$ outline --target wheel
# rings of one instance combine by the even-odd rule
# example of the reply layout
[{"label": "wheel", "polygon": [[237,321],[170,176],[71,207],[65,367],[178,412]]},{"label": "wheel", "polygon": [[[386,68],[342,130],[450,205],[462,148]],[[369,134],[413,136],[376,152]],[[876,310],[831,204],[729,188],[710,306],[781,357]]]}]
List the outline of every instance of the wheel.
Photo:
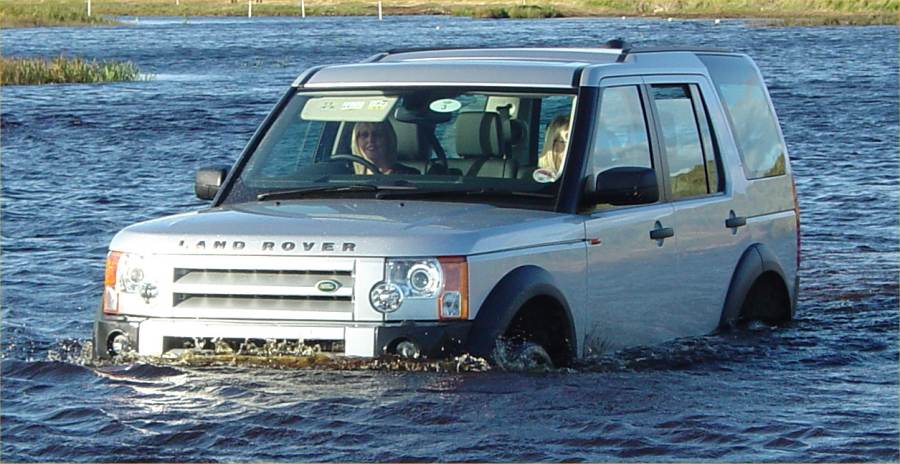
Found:
[{"label": "wheel", "polygon": [[519,349],[519,358],[522,359],[526,366],[526,370],[552,370],[555,366],[549,354],[543,346],[533,342],[523,342]]},{"label": "wheel", "polygon": [[336,154],[331,157],[332,160],[347,160],[362,165],[377,175],[383,175],[379,169],[375,164],[368,160],[360,156],[349,154]]},{"label": "wheel", "polygon": [[555,367],[551,357],[545,348],[537,343],[529,341],[521,341],[505,339],[499,339],[496,344],[491,357],[494,364],[504,371],[525,372],[542,372],[554,369]]},{"label": "wheel", "polygon": [[786,292],[774,274],[767,274],[758,279],[751,288],[743,304],[736,324],[740,326],[746,326],[754,321],[758,321],[770,325],[776,325],[790,320],[790,302]]}]

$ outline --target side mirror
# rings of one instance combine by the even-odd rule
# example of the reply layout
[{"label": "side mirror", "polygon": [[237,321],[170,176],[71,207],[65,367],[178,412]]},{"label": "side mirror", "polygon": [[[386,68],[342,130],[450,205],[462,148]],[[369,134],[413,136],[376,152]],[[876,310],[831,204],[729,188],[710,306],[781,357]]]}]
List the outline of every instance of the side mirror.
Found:
[{"label": "side mirror", "polygon": [[595,191],[587,194],[587,198],[592,204],[631,205],[655,203],[659,198],[659,191],[656,174],[653,169],[641,167],[625,166],[627,167],[617,167],[606,170],[597,175],[595,186]]},{"label": "side mirror", "polygon": [[208,200],[212,200],[215,196],[218,190],[224,182],[228,172],[228,168],[218,167],[208,167],[197,170],[195,178],[195,194],[199,199]]}]

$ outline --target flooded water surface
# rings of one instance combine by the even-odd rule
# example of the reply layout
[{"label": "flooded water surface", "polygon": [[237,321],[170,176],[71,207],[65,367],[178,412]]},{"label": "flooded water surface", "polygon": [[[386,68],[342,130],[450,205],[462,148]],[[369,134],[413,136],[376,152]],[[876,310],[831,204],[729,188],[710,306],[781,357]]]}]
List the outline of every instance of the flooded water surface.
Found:
[{"label": "flooded water surface", "polygon": [[[245,19],[144,19],[121,27],[2,30],[4,54],[22,56],[68,55],[133,61],[155,77],[147,82],[2,88],[2,457],[3,461],[583,461],[715,460],[760,461],[897,461],[898,452],[898,28],[765,28],[742,22],[582,19],[498,21],[435,17],[403,17],[379,22],[371,18]],[[260,121],[297,74],[311,65],[359,60],[382,50],[402,47],[532,45],[592,46],[620,36],[639,46],[679,44],[735,49],[752,55],[766,76],[792,157],[803,215],[801,289],[796,321],[785,327],[707,336],[614,354],[569,371],[538,374],[487,372],[407,372],[395,369],[285,369],[263,366],[130,364],[91,366],[79,361],[101,295],[105,249],[116,230],[138,221],[204,206],[193,195],[193,171],[202,166],[232,163]]]}]

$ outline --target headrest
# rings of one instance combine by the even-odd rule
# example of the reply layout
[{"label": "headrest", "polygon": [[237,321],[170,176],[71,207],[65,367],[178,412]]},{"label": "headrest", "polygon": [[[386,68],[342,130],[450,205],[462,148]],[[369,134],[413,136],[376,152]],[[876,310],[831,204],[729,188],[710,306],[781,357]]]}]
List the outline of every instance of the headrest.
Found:
[{"label": "headrest", "polygon": [[491,112],[463,112],[458,115],[456,122],[456,145],[457,153],[463,157],[501,157],[502,137],[502,128],[500,114]]},{"label": "headrest", "polygon": [[390,120],[396,136],[397,142],[397,150],[398,160],[403,161],[416,161],[424,159],[420,153],[420,149],[418,137],[417,125],[413,123],[402,122],[395,120]]}]

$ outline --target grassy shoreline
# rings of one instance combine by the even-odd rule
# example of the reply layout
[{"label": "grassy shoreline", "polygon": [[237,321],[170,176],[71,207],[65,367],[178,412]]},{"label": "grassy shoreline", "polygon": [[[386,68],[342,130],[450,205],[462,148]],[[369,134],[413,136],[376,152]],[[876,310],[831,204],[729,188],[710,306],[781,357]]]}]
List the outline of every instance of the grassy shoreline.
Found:
[{"label": "grassy shoreline", "polygon": [[[383,5],[385,15],[452,15],[482,18],[538,18],[606,16],[700,18],[744,18],[765,20],[777,25],[847,25],[898,24],[898,0],[633,0],[579,0],[569,1],[525,0],[459,0],[449,3],[408,0],[386,1]],[[0,27],[66,26],[115,24],[108,17],[127,16],[247,16],[248,0],[176,0],[145,0],[92,0],[92,16],[86,16],[85,0],[56,0],[51,3],[40,0],[0,0]],[[306,0],[306,15],[311,16],[371,16],[377,14],[374,0]],[[253,16],[300,16],[299,0],[252,0]]]},{"label": "grassy shoreline", "polygon": [[90,61],[80,58],[70,58],[61,55],[53,59],[0,57],[0,85],[27,85],[73,83],[94,83],[139,80],[143,78],[137,66],[129,62],[110,61],[98,62],[94,60]]}]

